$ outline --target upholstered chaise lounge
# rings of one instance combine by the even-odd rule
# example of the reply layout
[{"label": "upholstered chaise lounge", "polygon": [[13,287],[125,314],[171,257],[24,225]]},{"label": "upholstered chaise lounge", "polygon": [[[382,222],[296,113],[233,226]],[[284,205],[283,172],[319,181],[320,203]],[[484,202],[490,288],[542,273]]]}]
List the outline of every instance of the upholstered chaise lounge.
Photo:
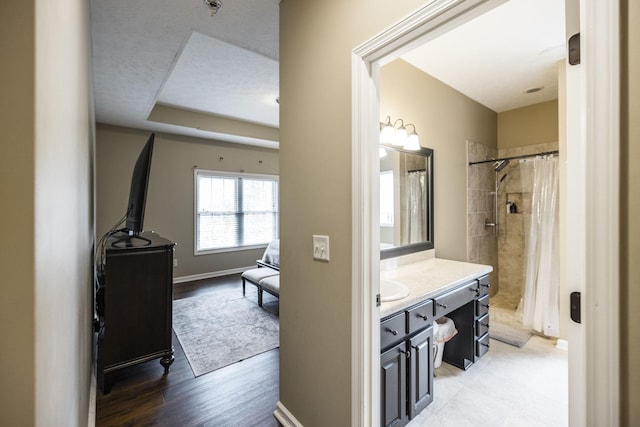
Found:
[{"label": "upholstered chaise lounge", "polygon": [[262,307],[262,301],[263,291],[266,291],[275,297],[279,297],[279,240],[274,240],[266,248],[262,258],[256,261],[258,267],[243,272],[242,277],[243,296],[245,295],[246,289],[246,281],[256,286],[258,291],[258,305]]}]

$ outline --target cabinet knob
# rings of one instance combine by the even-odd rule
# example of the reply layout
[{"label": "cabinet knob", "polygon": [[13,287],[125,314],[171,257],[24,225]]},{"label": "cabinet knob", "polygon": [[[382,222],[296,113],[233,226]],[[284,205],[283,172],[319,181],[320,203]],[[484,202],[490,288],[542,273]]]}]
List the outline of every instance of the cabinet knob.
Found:
[{"label": "cabinet knob", "polygon": [[395,336],[399,333],[398,332],[397,330],[392,330],[388,328],[387,327],[387,332],[389,332],[393,335]]},{"label": "cabinet knob", "polygon": [[490,306],[490,304],[482,304],[480,305],[486,308],[489,308]]},{"label": "cabinet knob", "polygon": [[428,316],[426,315],[422,315],[424,314],[417,313],[417,317],[421,318],[425,321],[427,321],[428,320]]},{"label": "cabinet knob", "polygon": [[405,350],[398,349],[399,352],[405,354],[405,355],[408,360],[411,356],[411,352],[403,351]]},{"label": "cabinet knob", "polygon": [[480,325],[488,328],[489,326],[489,324],[487,323],[480,323]]},{"label": "cabinet knob", "polygon": [[439,303],[437,303],[437,305],[445,309],[447,309],[447,304]]},{"label": "cabinet knob", "polygon": [[482,343],[480,344],[488,348],[490,347],[490,345],[486,343]]},{"label": "cabinet knob", "polygon": [[481,283],[480,286],[488,288],[490,287],[490,283],[485,284]]}]

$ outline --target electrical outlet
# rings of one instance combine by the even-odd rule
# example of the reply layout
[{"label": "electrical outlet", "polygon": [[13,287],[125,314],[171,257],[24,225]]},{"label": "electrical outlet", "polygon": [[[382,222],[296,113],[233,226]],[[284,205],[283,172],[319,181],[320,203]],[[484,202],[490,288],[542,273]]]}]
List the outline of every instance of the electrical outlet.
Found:
[{"label": "electrical outlet", "polygon": [[316,260],[329,261],[329,236],[317,235],[313,235],[313,258]]},{"label": "electrical outlet", "polygon": [[177,267],[178,265],[178,260],[179,259],[175,258],[173,260],[173,267]]}]

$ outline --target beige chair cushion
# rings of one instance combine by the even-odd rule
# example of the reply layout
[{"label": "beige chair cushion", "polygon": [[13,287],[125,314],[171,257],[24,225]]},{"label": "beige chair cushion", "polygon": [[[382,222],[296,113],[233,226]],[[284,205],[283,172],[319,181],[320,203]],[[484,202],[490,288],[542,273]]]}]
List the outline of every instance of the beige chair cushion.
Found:
[{"label": "beige chair cushion", "polygon": [[242,273],[242,278],[251,282],[257,284],[265,278],[276,275],[279,275],[279,271],[271,268],[265,267],[257,268],[248,270]]},{"label": "beige chair cushion", "polygon": [[279,294],[279,275],[275,276],[271,276],[263,279],[259,282],[259,284],[263,289],[267,290],[276,294]]}]

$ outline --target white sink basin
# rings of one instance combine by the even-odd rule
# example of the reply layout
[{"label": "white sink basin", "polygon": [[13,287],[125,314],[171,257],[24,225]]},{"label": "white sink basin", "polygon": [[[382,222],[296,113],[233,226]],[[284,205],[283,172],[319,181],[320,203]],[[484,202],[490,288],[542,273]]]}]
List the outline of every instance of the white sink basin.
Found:
[{"label": "white sink basin", "polygon": [[399,300],[405,298],[411,294],[410,290],[408,287],[401,283],[390,280],[386,280],[382,279],[380,282],[380,286],[381,302],[387,302]]}]

